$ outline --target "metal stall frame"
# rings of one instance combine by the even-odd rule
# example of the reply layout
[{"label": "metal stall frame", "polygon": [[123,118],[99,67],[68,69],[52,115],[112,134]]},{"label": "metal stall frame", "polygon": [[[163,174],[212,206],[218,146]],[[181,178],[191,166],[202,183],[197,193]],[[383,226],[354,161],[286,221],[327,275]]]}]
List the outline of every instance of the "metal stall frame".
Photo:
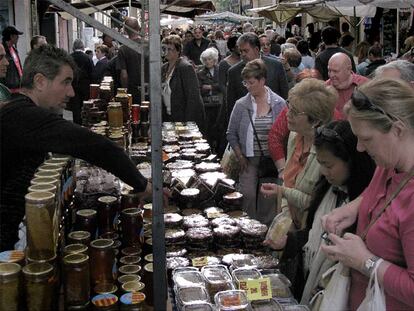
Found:
[{"label": "metal stall frame", "polygon": [[[161,59],[160,36],[160,0],[150,0],[149,3],[149,29],[150,33],[149,40],[150,92],[151,114],[151,137],[152,183],[153,225],[153,252],[155,255],[153,265],[155,267],[153,275],[154,304],[154,310],[161,311],[167,310],[166,305],[167,295],[166,262],[164,232],[163,205],[162,168],[162,146],[161,131],[162,127],[161,112]],[[90,17],[63,0],[47,0],[66,12],[88,24],[134,50],[142,54],[147,51],[145,44],[139,44],[125,37],[114,30],[104,25]],[[166,0],[161,0],[164,4]]]}]

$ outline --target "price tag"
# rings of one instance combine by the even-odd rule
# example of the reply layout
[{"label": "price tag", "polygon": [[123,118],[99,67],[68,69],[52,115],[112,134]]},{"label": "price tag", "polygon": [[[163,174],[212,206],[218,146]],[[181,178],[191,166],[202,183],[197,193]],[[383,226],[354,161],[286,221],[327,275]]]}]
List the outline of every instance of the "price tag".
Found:
[{"label": "price tag", "polygon": [[205,255],[204,257],[197,257],[192,259],[192,265],[195,267],[202,267],[208,265],[208,259]]},{"label": "price tag", "polygon": [[259,279],[247,280],[239,282],[239,288],[243,290],[245,290],[247,297],[249,301],[270,299],[272,298],[272,294],[270,280],[269,278],[261,278]]}]

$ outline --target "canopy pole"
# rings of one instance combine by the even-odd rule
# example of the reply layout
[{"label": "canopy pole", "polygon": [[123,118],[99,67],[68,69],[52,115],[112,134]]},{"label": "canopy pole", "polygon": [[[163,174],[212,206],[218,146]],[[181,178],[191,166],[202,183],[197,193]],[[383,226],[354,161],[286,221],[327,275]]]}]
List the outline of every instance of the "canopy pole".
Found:
[{"label": "canopy pole", "polygon": [[399,52],[399,39],[400,23],[400,10],[401,9],[397,8],[397,23],[396,30],[397,28],[396,35],[396,54],[398,58]]},{"label": "canopy pole", "polygon": [[151,120],[151,159],[152,177],[153,195],[152,199],[153,213],[153,221],[152,225],[153,239],[153,252],[154,256],[153,267],[154,311],[166,311],[166,295],[167,291],[166,272],[165,232],[163,213],[162,161],[161,132],[162,125],[161,112],[161,59],[160,36],[160,0],[151,0],[149,3],[149,37],[150,51],[149,56],[150,64],[150,100],[151,106],[150,110]]}]

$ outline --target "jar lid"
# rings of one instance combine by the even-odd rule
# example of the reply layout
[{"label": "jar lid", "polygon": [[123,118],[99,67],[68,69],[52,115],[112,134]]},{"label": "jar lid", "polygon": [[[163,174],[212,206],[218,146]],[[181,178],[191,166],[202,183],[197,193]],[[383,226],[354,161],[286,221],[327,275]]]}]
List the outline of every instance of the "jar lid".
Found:
[{"label": "jar lid", "polygon": [[102,307],[111,306],[117,303],[118,299],[118,298],[116,295],[112,294],[99,294],[92,298],[92,303],[97,307]]},{"label": "jar lid", "polygon": [[48,171],[61,173],[63,169],[64,168],[60,165],[52,164],[42,164],[42,165],[38,167],[38,171]]},{"label": "jar lid", "polygon": [[118,268],[119,272],[123,274],[138,274],[141,269],[141,266],[133,264],[127,264],[129,265],[125,265]]},{"label": "jar lid", "polygon": [[15,263],[0,263],[0,278],[10,276],[19,273],[21,269],[21,267],[19,264]]},{"label": "jar lid", "polygon": [[120,284],[122,284],[133,281],[138,281],[138,283],[141,279],[142,278],[138,275],[134,274],[126,274],[121,276],[117,279]]},{"label": "jar lid", "polygon": [[69,159],[59,158],[50,158],[52,159],[48,159],[44,161],[44,164],[52,164],[61,166],[65,166],[67,164],[68,160]]},{"label": "jar lid", "polygon": [[121,296],[120,300],[122,304],[129,305],[134,305],[142,303],[145,299],[146,298],[145,294],[144,294],[140,292],[128,292],[130,293],[125,293],[125,294]]},{"label": "jar lid", "polygon": [[57,178],[51,177],[36,177],[31,180],[31,185],[42,184],[51,184],[56,185],[61,181]]},{"label": "jar lid", "polygon": [[55,171],[38,171],[33,175],[36,177],[51,177],[60,178],[60,173],[59,173]]},{"label": "jar lid", "polygon": [[107,204],[113,203],[117,201],[117,198],[113,196],[102,196],[98,198],[98,202],[104,203]]},{"label": "jar lid", "polygon": [[124,256],[120,258],[120,263],[125,265],[130,264],[137,264],[141,261],[141,257],[135,255],[131,256],[131,255],[129,256]]},{"label": "jar lid", "polygon": [[91,236],[90,232],[86,231],[73,231],[68,234],[68,238],[75,240],[80,240],[89,239]]},{"label": "jar lid", "polygon": [[101,284],[97,284],[94,288],[94,292],[98,294],[111,294],[115,293],[118,289],[119,288],[115,285],[111,283],[99,283]]},{"label": "jar lid", "polygon": [[119,234],[115,232],[107,232],[100,235],[101,240],[102,239],[106,239],[117,240],[119,239]]},{"label": "jar lid", "polygon": [[145,243],[149,245],[153,245],[153,239],[151,238],[149,238],[145,240]]},{"label": "jar lid", "polygon": [[51,264],[47,263],[41,263],[33,262],[23,267],[23,273],[27,275],[38,276],[44,275],[48,274],[52,272],[54,268]]},{"label": "jar lid", "polygon": [[41,192],[45,191],[48,192],[52,192],[52,193],[56,192],[57,188],[55,185],[50,183],[51,184],[36,184],[32,185],[28,188],[28,192]]},{"label": "jar lid", "polygon": [[0,262],[7,263],[13,263],[21,261],[25,258],[25,255],[23,251],[17,250],[8,250],[10,251],[5,251],[0,253]]},{"label": "jar lid", "polygon": [[85,254],[80,253],[76,253],[74,254],[70,254],[66,255],[63,259],[63,262],[66,264],[78,264],[86,262],[89,260],[89,256]]},{"label": "jar lid", "polygon": [[119,248],[122,244],[123,243],[119,240],[114,240],[114,243],[112,247],[114,249],[118,252],[117,255],[119,252]]},{"label": "jar lid", "polygon": [[103,249],[104,248],[111,248],[114,243],[114,241],[110,239],[99,239],[92,241],[90,244],[91,247]]},{"label": "jar lid", "polygon": [[123,284],[122,285],[122,289],[127,292],[137,292],[141,291],[145,288],[145,284],[139,281],[130,281]]},{"label": "jar lid", "polygon": [[26,202],[39,203],[46,203],[50,201],[53,201],[55,197],[55,194],[45,191],[41,191],[43,192],[29,192],[29,193],[25,195],[25,198]]},{"label": "jar lid", "polygon": [[51,159],[62,159],[67,160],[67,161],[71,159],[72,158],[68,155],[53,153]]},{"label": "jar lid", "polygon": [[121,253],[126,256],[131,255],[135,255],[139,256],[142,252],[143,251],[139,248],[135,247],[127,247],[123,249],[122,248]]},{"label": "jar lid", "polygon": [[97,213],[97,211],[92,209],[81,209],[77,211],[76,214],[77,215],[86,217],[96,215]]},{"label": "jar lid", "polygon": [[74,243],[76,244],[70,244],[65,246],[63,252],[65,254],[73,254],[84,253],[88,250],[88,246],[87,246],[84,244],[78,243]]},{"label": "jar lid", "polygon": [[136,216],[140,214],[141,214],[141,210],[138,208],[129,208],[122,210],[122,214],[125,214],[129,216]]},{"label": "jar lid", "polygon": [[145,256],[144,259],[145,261],[149,262],[153,262],[153,254],[149,254]]},{"label": "jar lid", "polygon": [[149,263],[144,266],[144,270],[149,272],[153,272],[153,263]]}]

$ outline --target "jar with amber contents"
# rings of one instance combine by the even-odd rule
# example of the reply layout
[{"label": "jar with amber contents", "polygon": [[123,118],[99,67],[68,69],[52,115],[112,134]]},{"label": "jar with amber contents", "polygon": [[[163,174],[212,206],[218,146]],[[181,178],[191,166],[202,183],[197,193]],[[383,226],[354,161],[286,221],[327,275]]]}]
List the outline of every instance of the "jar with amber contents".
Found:
[{"label": "jar with amber contents", "polygon": [[118,199],[113,196],[103,196],[98,198],[98,227],[99,235],[104,234],[102,233],[110,232],[114,231],[114,221],[116,214],[118,210]]},{"label": "jar with amber contents", "polygon": [[145,291],[147,304],[152,305],[153,303],[154,296],[153,289],[153,263],[149,263],[144,266],[143,272],[143,276],[142,280],[145,285]]},{"label": "jar with amber contents", "polygon": [[143,225],[142,210],[138,208],[129,208],[121,211],[121,220],[122,234],[124,246],[140,246],[140,235]]},{"label": "jar with amber contents", "polygon": [[129,121],[130,117],[130,111],[128,95],[127,95],[126,91],[120,92],[120,89],[118,89],[118,92],[115,98],[116,101],[120,103],[122,107],[123,117],[123,123],[125,124]]},{"label": "jar with amber contents", "polygon": [[99,84],[90,84],[90,99],[95,99],[99,98],[99,93],[100,89],[99,88]]},{"label": "jar with amber contents", "polygon": [[56,219],[54,219],[55,213],[55,195],[50,192],[30,192],[25,196],[26,206],[25,210],[26,212],[27,240],[27,257],[33,260],[49,260],[54,257],[56,257],[57,235],[54,231]]},{"label": "jar with amber contents", "polygon": [[86,231],[73,231],[68,234],[68,240],[69,244],[79,244],[77,243],[83,244],[87,246],[89,245],[91,239],[91,235],[90,232]]},{"label": "jar with amber contents", "polygon": [[16,263],[0,263],[0,310],[9,310],[14,311],[19,309],[19,298],[20,280],[21,266]]},{"label": "jar with amber contents", "polygon": [[140,121],[143,122],[149,122],[149,104],[151,104],[147,101],[143,101],[140,108]]},{"label": "jar with amber contents", "polygon": [[115,242],[113,240],[105,239],[98,239],[91,242],[90,244],[91,280],[92,285],[94,286],[100,283],[114,283],[113,274],[113,269],[115,262],[115,252],[112,246]]},{"label": "jar with amber contents", "polygon": [[69,307],[77,306],[78,307],[85,306],[89,303],[90,291],[90,281],[89,258],[87,255],[80,253],[76,254],[72,254],[68,255],[63,258],[63,275],[64,287],[65,305]]},{"label": "jar with amber contents", "polygon": [[121,103],[117,102],[110,102],[107,109],[108,119],[109,126],[112,128],[122,128],[123,124],[123,112],[122,108]]},{"label": "jar with amber contents", "polygon": [[69,255],[72,254],[83,254],[87,255],[88,253],[88,246],[87,246],[83,244],[69,244],[71,245],[66,245],[63,249],[63,256]]},{"label": "jar with amber contents", "polygon": [[111,101],[112,95],[111,89],[110,86],[108,86],[104,85],[99,88],[99,94],[100,100],[101,98],[104,103],[104,106]]},{"label": "jar with amber contents", "polygon": [[97,225],[97,211],[93,209],[81,209],[76,212],[76,216],[75,227],[78,230],[83,231],[87,231],[91,234],[91,239],[94,239],[96,235]]},{"label": "jar with amber contents", "polygon": [[32,263],[23,267],[23,271],[25,282],[25,292],[27,309],[30,311],[45,310],[52,310],[52,306],[54,289],[54,269],[52,265],[47,263]]},{"label": "jar with amber contents", "polygon": [[121,296],[120,300],[121,304],[120,309],[122,311],[139,311],[144,310],[145,298],[146,298],[144,293],[139,292],[128,292]]}]

